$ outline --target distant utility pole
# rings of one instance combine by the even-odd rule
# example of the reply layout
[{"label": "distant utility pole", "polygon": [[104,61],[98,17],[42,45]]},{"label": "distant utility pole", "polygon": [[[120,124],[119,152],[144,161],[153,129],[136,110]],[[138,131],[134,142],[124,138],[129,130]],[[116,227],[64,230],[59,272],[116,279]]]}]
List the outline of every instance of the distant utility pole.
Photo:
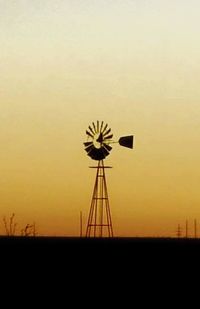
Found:
[{"label": "distant utility pole", "polygon": [[82,211],[80,211],[80,237],[82,237]]},{"label": "distant utility pole", "polygon": [[188,238],[188,220],[186,220],[186,232],[185,237]]},{"label": "distant utility pole", "polygon": [[180,224],[178,224],[177,233],[177,237],[180,238],[181,236],[181,229]]},{"label": "distant utility pole", "polygon": [[197,221],[195,218],[194,223],[194,238],[197,238]]}]

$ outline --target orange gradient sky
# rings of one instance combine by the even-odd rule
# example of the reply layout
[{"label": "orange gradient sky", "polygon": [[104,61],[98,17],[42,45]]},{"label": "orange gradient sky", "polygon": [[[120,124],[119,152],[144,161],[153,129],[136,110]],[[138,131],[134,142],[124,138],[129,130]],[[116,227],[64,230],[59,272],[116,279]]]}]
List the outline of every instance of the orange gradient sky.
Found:
[{"label": "orange gradient sky", "polygon": [[[192,227],[194,218],[200,221],[200,145],[199,141],[200,135],[200,2],[196,0],[71,0],[26,0],[12,1],[0,0],[0,140],[1,144],[0,159],[0,217],[9,217],[14,211],[18,225],[18,230],[27,223],[35,222],[39,235],[79,235],[79,215],[82,210],[85,228],[95,176],[95,170],[87,168],[94,163],[85,153],[83,143],[86,139],[85,130],[92,121],[101,120],[108,123],[116,140],[123,135],[135,134],[135,150],[126,149],[116,144],[106,162],[114,168],[107,171],[107,180],[115,236],[174,236],[179,222],[183,227],[187,218],[189,223],[189,234],[193,233]],[[5,233],[2,219],[0,234]]]}]

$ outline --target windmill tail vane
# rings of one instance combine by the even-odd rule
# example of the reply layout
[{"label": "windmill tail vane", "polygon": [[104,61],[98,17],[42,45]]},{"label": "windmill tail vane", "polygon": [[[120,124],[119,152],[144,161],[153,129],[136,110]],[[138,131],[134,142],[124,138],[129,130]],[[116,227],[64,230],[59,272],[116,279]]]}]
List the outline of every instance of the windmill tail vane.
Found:
[{"label": "windmill tail vane", "polygon": [[120,145],[128,148],[133,149],[133,144],[134,136],[132,135],[130,136],[128,136],[120,137],[119,141],[118,141]]}]

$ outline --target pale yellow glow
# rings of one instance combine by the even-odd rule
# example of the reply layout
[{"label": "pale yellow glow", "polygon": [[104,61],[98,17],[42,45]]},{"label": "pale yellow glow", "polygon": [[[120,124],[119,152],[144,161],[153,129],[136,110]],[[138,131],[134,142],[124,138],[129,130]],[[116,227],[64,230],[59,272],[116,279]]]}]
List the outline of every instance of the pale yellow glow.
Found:
[{"label": "pale yellow glow", "polygon": [[[174,236],[179,222],[182,226],[187,218],[192,225],[194,218],[200,221],[200,196],[199,191],[200,169],[200,120],[200,42],[200,21],[199,17],[200,3],[196,0],[152,1],[112,0],[92,1],[88,0],[66,1],[58,0],[30,1],[0,1],[0,139],[1,143],[0,160],[0,215],[9,217],[14,211],[19,226],[35,221],[40,235],[79,235],[79,215],[82,210],[84,223],[86,225],[95,174],[87,167],[93,163],[84,151],[85,130],[92,121],[103,120],[109,124],[116,140],[123,135],[135,134],[135,150],[125,149],[116,144],[107,160],[114,168],[108,171],[108,186],[115,234],[123,236],[147,235]],[[3,222],[0,233],[4,233]]]}]

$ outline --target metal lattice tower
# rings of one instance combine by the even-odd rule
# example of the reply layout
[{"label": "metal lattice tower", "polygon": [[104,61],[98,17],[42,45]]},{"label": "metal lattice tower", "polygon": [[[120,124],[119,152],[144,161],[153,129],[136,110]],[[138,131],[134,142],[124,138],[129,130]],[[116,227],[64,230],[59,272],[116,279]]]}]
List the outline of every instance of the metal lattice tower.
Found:
[{"label": "metal lattice tower", "polygon": [[112,168],[108,166],[104,166],[104,161],[100,160],[95,168],[97,168],[95,183],[92,198],[89,214],[86,232],[86,237],[103,237],[107,236],[109,237],[113,237],[113,231],[111,215],[107,187],[105,172],[105,168]]}]

